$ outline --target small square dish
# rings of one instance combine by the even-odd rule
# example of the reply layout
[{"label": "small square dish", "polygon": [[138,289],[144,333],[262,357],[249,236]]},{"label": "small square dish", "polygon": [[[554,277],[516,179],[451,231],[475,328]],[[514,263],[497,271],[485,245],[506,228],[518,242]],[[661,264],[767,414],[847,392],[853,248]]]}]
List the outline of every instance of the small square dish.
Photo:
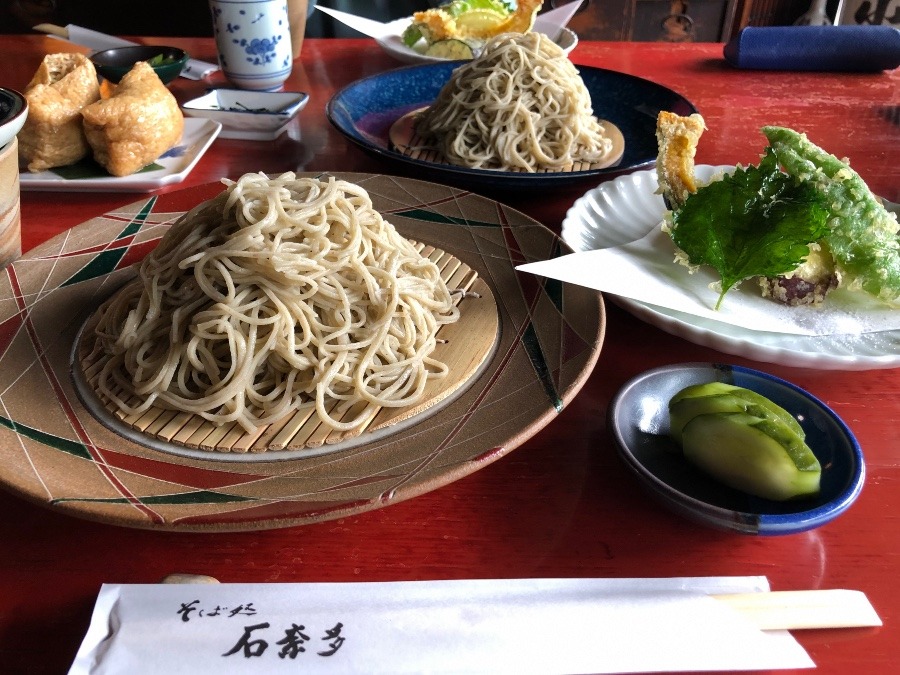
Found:
[{"label": "small square dish", "polygon": [[182,110],[187,116],[209,118],[222,124],[221,138],[253,140],[271,140],[277,137],[291,121],[307,104],[309,97],[305,92],[266,92],[224,88],[212,90],[205,95],[182,104]]}]

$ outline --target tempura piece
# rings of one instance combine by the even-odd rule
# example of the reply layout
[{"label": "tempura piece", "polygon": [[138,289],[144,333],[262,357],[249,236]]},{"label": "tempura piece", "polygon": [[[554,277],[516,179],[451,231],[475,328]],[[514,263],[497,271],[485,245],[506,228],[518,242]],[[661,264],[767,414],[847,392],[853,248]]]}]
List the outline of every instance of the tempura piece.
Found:
[{"label": "tempura piece", "polygon": [[18,136],[20,156],[26,160],[28,171],[39,172],[50,168],[72,164],[89,154],[90,150],[83,130],[81,113],[84,107],[98,100],[100,96],[97,74],[91,61],[82,54],[70,53],[58,53],[45,56],[39,68],[26,88],[24,93],[29,105],[28,117]]},{"label": "tempura piece", "polygon": [[419,30],[429,43],[441,40],[473,38],[487,40],[503,33],[526,33],[532,29],[538,12],[543,4],[543,0],[518,0],[515,10],[504,15],[496,10],[480,8],[466,10],[455,15],[453,4],[414,13],[412,25]]},{"label": "tempura piece", "polygon": [[[900,307],[900,224],[846,161],[838,158],[811,142],[805,134],[783,127],[767,126],[762,129],[769,143],[757,166],[738,167],[728,178],[716,178],[708,185],[697,185],[693,158],[703,125],[699,115],[684,117],[661,111],[657,125],[659,152],[657,163],[659,192],[665,196],[668,209],[666,226],[680,250],[675,260],[689,265],[711,264],[731,286],[745,278],[758,277],[763,296],[789,306],[821,304],[836,287],[865,292],[895,307]],[[755,258],[744,254],[769,235],[768,248],[754,250]],[[791,251],[797,247],[805,250],[799,262]],[[727,183],[726,190],[716,189]]]},{"label": "tempura piece", "polygon": [[138,62],[122,79],[110,97],[88,106],[83,110],[84,130],[96,161],[114,176],[124,176],[132,174],[156,159],[177,143],[183,133],[184,119],[176,100],[147,62]]},{"label": "tempura piece", "polygon": [[766,126],[763,131],[784,171],[799,180],[811,182],[827,199],[831,212],[829,220],[831,231],[826,239],[842,279],[851,290],[863,290],[893,306],[900,308],[900,225],[896,216],[887,211],[859,174],[851,168],[848,161],[837,158],[811,142],[805,135],[786,128]]},{"label": "tempura piece", "polygon": [[699,140],[706,127],[702,116],[696,113],[686,117],[662,110],[658,115],[656,131],[659,151],[656,167],[659,187],[658,192],[663,195],[669,208],[677,208],[683,205],[688,196],[698,190],[694,174],[694,159]]}]

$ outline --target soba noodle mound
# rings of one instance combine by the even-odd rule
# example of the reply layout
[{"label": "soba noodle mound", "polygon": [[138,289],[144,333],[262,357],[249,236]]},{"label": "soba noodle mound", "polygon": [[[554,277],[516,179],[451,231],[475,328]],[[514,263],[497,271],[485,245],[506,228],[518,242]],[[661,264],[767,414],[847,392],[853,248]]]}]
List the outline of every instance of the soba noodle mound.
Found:
[{"label": "soba noodle mound", "polygon": [[[100,392],[128,415],[144,411],[152,405],[194,413],[217,424],[236,422],[250,432],[313,400],[321,421],[338,430],[359,427],[373,407],[410,405],[421,396],[427,378],[446,375],[446,366],[432,358],[438,327],[458,319],[458,312],[436,265],[423,257],[375,210],[364,188],[332,178],[322,180],[286,173],[276,178],[248,173],[217,196],[181,216],[141,265],[138,279],[114,295],[101,310],[94,347],[108,355],[98,385]],[[352,420],[339,421],[326,410],[335,400],[363,408]]]},{"label": "soba noodle mound", "polygon": [[558,45],[545,35],[531,32],[523,34],[502,34],[489,41],[480,56],[455,69],[433,104],[421,113],[416,123],[416,130],[428,145],[435,147],[450,164],[474,168],[534,172],[542,170],[567,171],[577,162],[593,163],[601,161],[612,150],[612,143],[605,135],[603,127],[593,115],[590,96],[577,70]]}]

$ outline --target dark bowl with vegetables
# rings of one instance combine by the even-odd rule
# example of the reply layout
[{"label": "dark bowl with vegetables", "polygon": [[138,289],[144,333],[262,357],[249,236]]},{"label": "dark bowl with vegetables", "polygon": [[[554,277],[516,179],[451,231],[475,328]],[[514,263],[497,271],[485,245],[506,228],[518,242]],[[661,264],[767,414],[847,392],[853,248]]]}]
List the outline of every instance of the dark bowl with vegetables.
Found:
[{"label": "dark bowl with vegetables", "polygon": [[136,63],[142,61],[148,62],[164,84],[167,84],[179,76],[189,59],[189,55],[183,50],[177,47],[167,46],[136,45],[109,49],[94,53],[90,57],[98,73],[106,79],[117,84],[125,74],[129,72]]},{"label": "dark bowl with vegetables", "polygon": [[[708,526],[747,534],[770,535],[794,534],[818,527],[834,519],[848,509],[860,494],[865,478],[865,464],[861,449],[852,432],[836,413],[816,397],[797,386],[769,374],[741,366],[711,363],[686,363],[661,367],[645,372],[626,383],[613,398],[609,410],[609,426],[625,466],[653,496],[676,513]],[[687,388],[708,383],[724,383],[761,395],[790,415],[802,429],[805,443],[815,456],[821,469],[817,493],[785,499],[762,498],[728,485],[688,459],[682,447],[672,437],[670,401]]]}]

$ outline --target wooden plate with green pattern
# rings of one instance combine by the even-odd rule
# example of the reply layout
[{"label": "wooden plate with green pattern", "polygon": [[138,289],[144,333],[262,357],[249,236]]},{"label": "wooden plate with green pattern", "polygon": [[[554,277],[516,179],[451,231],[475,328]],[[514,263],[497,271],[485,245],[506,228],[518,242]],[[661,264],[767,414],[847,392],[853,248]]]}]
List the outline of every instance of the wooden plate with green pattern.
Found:
[{"label": "wooden plate with green pattern", "polygon": [[604,305],[599,293],[515,271],[516,265],[569,252],[556,234],[525,215],[493,200],[456,188],[403,178],[368,174],[334,174],[364,186],[379,211],[402,235],[446,252],[473,269],[495,299],[498,328],[494,347],[465,389],[431,415],[423,415],[400,430],[331,454],[264,461],[227,461],[228,452],[189,458],[138,443],[107,427],[82,402],[75,389],[72,366],[76,335],[98,305],[135,274],[130,267],[152,250],[175,217],[223,189],[219,183],[150,196],[92,219],[31,250],[0,273],[0,485],[21,497],[69,515],[127,527],[189,531],[248,530],[302,525],[376,509],[431,491],[474,472],[506,455],[555,419],[578,392],[598,360],[605,329]]}]

